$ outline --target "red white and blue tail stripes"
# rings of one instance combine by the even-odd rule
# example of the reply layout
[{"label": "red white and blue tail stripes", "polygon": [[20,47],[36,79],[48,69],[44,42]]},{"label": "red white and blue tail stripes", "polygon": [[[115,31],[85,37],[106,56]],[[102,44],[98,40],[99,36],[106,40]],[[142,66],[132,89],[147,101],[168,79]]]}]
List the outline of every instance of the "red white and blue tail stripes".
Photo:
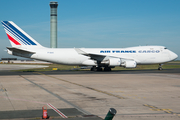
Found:
[{"label": "red white and blue tail stripes", "polygon": [[12,46],[21,45],[31,45],[35,46],[40,44],[38,43],[31,37],[25,32],[14,23],[11,21],[2,21],[3,26],[8,37],[12,45]]}]

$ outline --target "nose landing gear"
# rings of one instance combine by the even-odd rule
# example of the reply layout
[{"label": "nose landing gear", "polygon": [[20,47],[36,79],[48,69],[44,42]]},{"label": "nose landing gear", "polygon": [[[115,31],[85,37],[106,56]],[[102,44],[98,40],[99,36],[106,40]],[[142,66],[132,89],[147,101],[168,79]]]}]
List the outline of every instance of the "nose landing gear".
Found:
[{"label": "nose landing gear", "polygon": [[161,70],[159,71],[163,70],[162,67],[163,64],[159,64],[158,70]]}]

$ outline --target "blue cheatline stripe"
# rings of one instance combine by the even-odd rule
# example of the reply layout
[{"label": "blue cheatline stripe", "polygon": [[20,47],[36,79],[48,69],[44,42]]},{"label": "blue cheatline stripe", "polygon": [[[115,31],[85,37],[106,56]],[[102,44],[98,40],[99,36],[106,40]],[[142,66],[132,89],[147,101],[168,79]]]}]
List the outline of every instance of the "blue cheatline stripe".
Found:
[{"label": "blue cheatline stripe", "polygon": [[[20,31],[16,28],[10,23],[8,21],[4,21],[8,26],[13,29],[20,38],[23,38],[21,39],[27,42],[27,44],[32,45],[37,45],[35,43],[26,36]],[[8,25],[8,24],[9,24],[10,25]]]},{"label": "blue cheatline stripe", "polygon": [[3,24],[7,31],[8,30],[11,34],[16,35],[14,36],[18,38],[17,39],[24,43],[26,45],[30,45],[30,43],[17,33],[9,26],[10,24],[10,23],[6,21],[4,21],[8,23],[4,24]]},{"label": "blue cheatline stripe", "polygon": [[[10,30],[10,29],[6,28],[6,26],[3,25],[6,31],[9,32],[8,34],[12,37],[13,37],[13,38],[16,37],[18,40],[22,41],[20,42],[21,44],[23,43],[24,45],[27,45],[27,43],[25,43],[23,40],[20,39],[19,37],[12,33]],[[9,34],[9,33],[11,33]],[[11,34],[11,35],[10,34]],[[13,36],[14,36],[14,37]],[[22,43],[21,42],[22,42]]]}]

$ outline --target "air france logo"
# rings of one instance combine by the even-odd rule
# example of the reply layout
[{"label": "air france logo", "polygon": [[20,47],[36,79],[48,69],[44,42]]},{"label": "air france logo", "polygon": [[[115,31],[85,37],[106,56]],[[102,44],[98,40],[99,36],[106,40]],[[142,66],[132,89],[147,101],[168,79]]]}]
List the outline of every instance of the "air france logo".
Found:
[{"label": "air france logo", "polygon": [[158,53],[161,51],[157,50],[138,50],[140,51],[132,50],[101,50],[100,53]]}]

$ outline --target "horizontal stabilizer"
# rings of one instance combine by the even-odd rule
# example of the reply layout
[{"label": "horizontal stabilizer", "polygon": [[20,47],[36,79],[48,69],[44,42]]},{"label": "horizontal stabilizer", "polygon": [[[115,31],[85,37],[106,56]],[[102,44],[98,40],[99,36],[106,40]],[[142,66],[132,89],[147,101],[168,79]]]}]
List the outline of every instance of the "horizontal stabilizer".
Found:
[{"label": "horizontal stabilizer", "polygon": [[36,52],[26,50],[18,48],[12,47],[7,47],[8,50],[20,53],[31,54],[35,54]]}]

